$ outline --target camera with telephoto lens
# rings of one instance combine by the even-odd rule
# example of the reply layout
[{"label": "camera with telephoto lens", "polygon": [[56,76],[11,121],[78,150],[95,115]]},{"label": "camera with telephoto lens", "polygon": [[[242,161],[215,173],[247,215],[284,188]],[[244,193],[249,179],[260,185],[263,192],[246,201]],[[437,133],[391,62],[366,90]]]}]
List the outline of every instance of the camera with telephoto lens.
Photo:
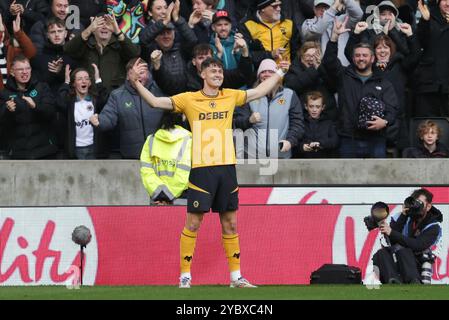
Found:
[{"label": "camera with telephoto lens", "polygon": [[389,208],[387,204],[383,202],[376,202],[371,208],[371,212],[370,216],[366,216],[364,219],[364,222],[368,230],[369,231],[373,230],[379,227],[380,222],[384,220],[388,217],[389,213]]},{"label": "camera with telephoto lens", "polygon": [[424,208],[424,203],[421,201],[412,197],[407,197],[404,202],[404,207],[408,209],[407,213],[407,217],[408,216],[413,219],[422,216]]},{"label": "camera with telephoto lens", "polygon": [[417,259],[419,264],[421,264],[421,280],[423,284],[431,284],[431,281],[433,273],[433,268],[432,266],[435,261],[435,257],[436,258],[431,249],[427,249],[421,253],[417,254]]}]

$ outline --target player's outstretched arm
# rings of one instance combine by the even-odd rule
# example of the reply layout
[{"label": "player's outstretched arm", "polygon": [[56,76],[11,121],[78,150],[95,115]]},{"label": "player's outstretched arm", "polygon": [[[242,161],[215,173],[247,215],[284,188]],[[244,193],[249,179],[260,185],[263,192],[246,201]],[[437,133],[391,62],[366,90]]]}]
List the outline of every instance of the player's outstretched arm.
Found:
[{"label": "player's outstretched arm", "polygon": [[139,58],[134,65],[129,75],[129,80],[134,87],[142,98],[151,106],[157,108],[168,110],[173,110],[172,100],[168,97],[157,97],[152,94],[148,89],[143,86],[139,80],[139,74],[144,71],[147,67],[146,63],[142,62]]},{"label": "player's outstretched arm", "polygon": [[272,91],[281,80],[289,68],[289,62],[285,61],[281,61],[279,64],[279,69],[268,79],[259,84],[256,88],[251,89],[247,90],[247,103],[265,96]]}]

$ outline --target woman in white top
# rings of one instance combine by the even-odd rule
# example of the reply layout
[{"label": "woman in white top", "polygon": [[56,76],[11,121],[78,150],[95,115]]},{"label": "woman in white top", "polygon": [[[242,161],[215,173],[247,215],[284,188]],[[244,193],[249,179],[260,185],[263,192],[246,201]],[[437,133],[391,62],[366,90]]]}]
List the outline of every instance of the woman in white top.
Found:
[{"label": "woman in white top", "polygon": [[102,84],[97,66],[92,64],[95,71],[95,84],[92,83],[90,75],[86,69],[80,68],[70,72],[70,66],[67,66],[65,72],[65,83],[60,87],[57,97],[57,106],[66,116],[67,123],[66,127],[65,148],[66,157],[70,159],[94,159],[107,157],[105,138],[104,134],[100,132],[90,123],[89,118],[95,113],[99,113],[107,102],[108,95],[107,91]]}]

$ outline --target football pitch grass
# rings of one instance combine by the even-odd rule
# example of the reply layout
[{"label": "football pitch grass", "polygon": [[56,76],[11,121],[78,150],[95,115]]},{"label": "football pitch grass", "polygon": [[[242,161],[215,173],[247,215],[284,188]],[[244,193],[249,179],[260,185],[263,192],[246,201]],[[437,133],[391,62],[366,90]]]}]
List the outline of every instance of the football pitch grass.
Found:
[{"label": "football pitch grass", "polygon": [[378,289],[369,289],[362,285],[317,285],[305,286],[261,286],[257,288],[249,288],[241,289],[222,286],[194,286],[190,289],[180,289],[174,286],[86,286],[79,289],[68,289],[62,286],[10,287],[0,285],[0,300],[131,300],[374,300],[383,299],[388,300],[392,299],[407,300],[449,300],[449,286],[443,285],[424,286],[420,285],[383,285]]}]

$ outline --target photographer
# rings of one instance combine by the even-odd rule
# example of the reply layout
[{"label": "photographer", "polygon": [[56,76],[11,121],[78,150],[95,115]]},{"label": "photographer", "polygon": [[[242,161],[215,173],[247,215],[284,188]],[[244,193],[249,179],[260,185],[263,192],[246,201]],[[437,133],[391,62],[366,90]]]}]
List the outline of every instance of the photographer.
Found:
[{"label": "photographer", "polygon": [[382,248],[374,255],[373,260],[374,265],[378,267],[380,272],[380,281],[383,283],[430,283],[432,272],[432,264],[435,260],[431,250],[432,245],[436,244],[441,236],[441,231],[442,213],[432,205],[433,194],[427,190],[422,188],[414,191],[404,202],[402,212],[396,219],[392,218],[389,226],[385,219],[378,223],[379,229],[391,246]]}]

